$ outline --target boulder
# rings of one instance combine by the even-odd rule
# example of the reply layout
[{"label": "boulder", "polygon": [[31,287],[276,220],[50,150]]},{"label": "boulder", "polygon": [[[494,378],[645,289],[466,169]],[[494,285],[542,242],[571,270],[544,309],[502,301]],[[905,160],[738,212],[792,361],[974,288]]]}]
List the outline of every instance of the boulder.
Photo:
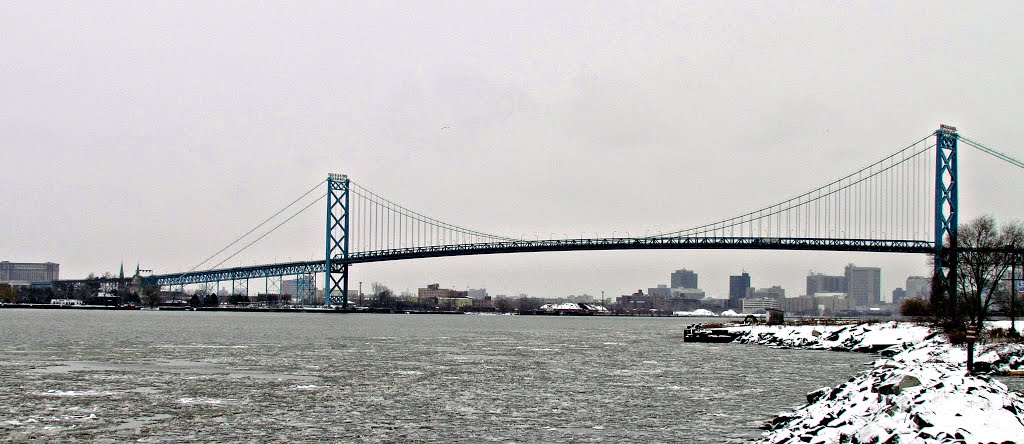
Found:
[{"label": "boulder", "polygon": [[881,395],[898,395],[905,389],[921,385],[921,383],[919,379],[911,375],[901,375],[894,380],[890,380],[875,387],[875,391]]}]

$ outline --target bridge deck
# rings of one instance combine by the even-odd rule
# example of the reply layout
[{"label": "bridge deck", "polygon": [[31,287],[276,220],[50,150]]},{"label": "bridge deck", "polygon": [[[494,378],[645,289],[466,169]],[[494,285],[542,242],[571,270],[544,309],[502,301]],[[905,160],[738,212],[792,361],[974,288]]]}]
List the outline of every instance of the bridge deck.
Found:
[{"label": "bridge deck", "polygon": [[[332,259],[333,263],[351,264],[427,258],[473,255],[539,252],[658,249],[728,249],[818,251],[853,251],[928,254],[935,252],[934,243],[926,241],[912,240],[837,239],[815,238],[753,238],[731,237],[648,237],[644,238],[613,238],[538,240],[526,240],[389,249],[351,253],[347,259],[339,257]],[[143,278],[147,285],[181,285],[293,275],[321,273],[325,272],[325,261],[305,261],[156,275]]]}]

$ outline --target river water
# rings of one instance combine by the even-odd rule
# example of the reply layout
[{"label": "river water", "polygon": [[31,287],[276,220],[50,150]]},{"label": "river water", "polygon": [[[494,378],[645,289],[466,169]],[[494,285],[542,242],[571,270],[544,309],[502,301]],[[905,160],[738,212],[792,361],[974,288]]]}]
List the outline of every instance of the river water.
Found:
[{"label": "river water", "polygon": [[778,350],[752,345],[682,343],[681,330],[695,319],[673,318],[244,313],[0,309],[0,435],[9,439],[44,437],[55,440],[170,442],[656,442],[713,443],[749,441],[761,435],[758,427],[775,414],[803,404],[806,392],[846,380],[874,358],[866,354],[797,350]]}]

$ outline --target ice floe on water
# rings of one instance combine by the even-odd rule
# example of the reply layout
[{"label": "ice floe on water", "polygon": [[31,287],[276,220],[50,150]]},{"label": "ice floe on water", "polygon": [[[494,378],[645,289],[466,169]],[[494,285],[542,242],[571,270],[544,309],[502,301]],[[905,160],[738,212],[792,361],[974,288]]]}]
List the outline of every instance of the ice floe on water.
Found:
[{"label": "ice floe on water", "polygon": [[236,399],[222,398],[192,397],[179,398],[177,403],[188,405],[210,405],[214,406],[225,405],[234,405],[242,403]]},{"label": "ice floe on water", "polygon": [[[883,355],[872,368],[835,387],[826,387],[807,394],[807,404],[794,412],[780,414],[764,426],[768,430],[759,442],[776,444],[817,443],[1013,443],[1024,442],[1024,398],[1001,383],[986,376],[968,375],[965,369],[966,353],[963,348],[950,345],[944,337],[927,327],[909,324],[884,323],[841,326],[825,326],[743,327],[749,330],[738,341],[780,347],[862,351],[880,351]],[[1004,343],[981,346],[976,361],[993,369],[1017,369],[1023,364],[1024,345]]]},{"label": "ice floe on water", "polygon": [[93,390],[48,390],[43,392],[34,392],[33,394],[37,396],[48,397],[102,397],[114,395],[114,392]]}]

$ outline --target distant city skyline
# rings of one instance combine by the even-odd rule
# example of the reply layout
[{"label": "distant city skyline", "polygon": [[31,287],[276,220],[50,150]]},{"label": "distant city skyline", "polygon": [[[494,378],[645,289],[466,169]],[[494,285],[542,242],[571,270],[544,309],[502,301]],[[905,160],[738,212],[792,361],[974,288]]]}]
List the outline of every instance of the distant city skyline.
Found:
[{"label": "distant city skyline", "polygon": [[[846,292],[846,274],[852,269],[862,273],[867,272],[870,280],[871,273],[884,276],[884,270],[877,267],[864,267],[857,264],[849,264],[838,270],[827,270],[827,273],[812,271],[806,274],[801,286],[786,286],[767,278],[759,280],[752,274],[743,270],[739,275],[749,275],[749,288],[753,291],[779,286],[786,291],[785,297],[811,296],[815,293]],[[872,293],[868,300],[868,305],[878,302],[886,303],[892,301],[892,292],[897,288],[907,290],[907,283],[914,282],[913,295],[920,295],[922,291],[926,291],[919,282],[930,279],[930,277],[916,276],[894,276],[890,279],[898,283],[891,288],[887,288],[875,280],[860,285],[854,292],[871,290],[864,290],[863,285],[875,285],[870,282],[878,283],[878,293]],[[696,287],[680,287],[673,284],[681,281],[685,278],[698,283],[702,274],[697,269],[681,268],[671,272],[663,281],[644,283],[637,283],[631,287],[625,286],[628,290],[614,296],[628,295],[638,290],[645,292],[659,286],[664,286],[667,290],[673,288],[699,288],[706,291],[703,284]],[[600,292],[595,293],[582,291],[573,293],[559,294],[544,293],[534,294],[523,292],[503,292],[488,288],[488,293],[493,295],[516,296],[524,293],[531,297],[546,298],[561,298],[573,296],[588,295],[600,300]],[[809,278],[840,278],[838,285],[831,285],[818,288],[809,294]],[[706,298],[729,299],[730,295],[728,289],[737,275],[731,275],[724,285],[726,292],[707,292]],[[448,283],[455,288],[470,288],[471,286],[461,286],[456,283]],[[711,283],[709,287],[718,288],[724,286]],[[871,299],[877,295],[877,300]],[[673,282],[678,276],[679,280]],[[606,298],[610,296],[606,292]]]},{"label": "distant city skyline", "polygon": [[[842,292],[847,284],[851,267],[856,270],[873,270],[879,277],[884,276],[884,271],[877,267],[862,267],[849,263],[843,267],[843,274],[837,274],[833,271],[822,272],[811,270],[804,276],[804,286],[779,284],[785,279],[769,276],[762,276],[760,280],[754,275],[744,270],[738,275],[745,275],[744,281],[751,291],[777,286],[784,288],[789,296],[811,295],[817,292]],[[664,280],[647,283],[621,284],[616,288],[625,288],[621,294],[631,294],[635,288],[640,289],[664,286],[668,288],[699,288],[704,291],[707,298],[722,299],[729,299],[735,281],[740,276],[729,274],[727,282],[717,283],[705,280],[706,285],[699,284],[702,272],[685,268],[680,268],[671,272]],[[926,291],[928,276],[909,275],[905,277],[890,276],[889,281],[895,282],[891,288],[880,286],[877,300],[884,302],[891,302],[894,289],[900,288],[910,292],[910,298]],[[514,296],[525,294],[532,297],[547,298],[561,298],[586,294],[599,299],[601,291],[608,295],[616,291],[601,290],[596,292],[580,291],[557,294],[545,289],[535,293],[520,290],[508,291],[495,291],[492,286],[490,292],[497,295]],[[288,293],[286,289],[295,291],[297,282],[306,281],[295,276],[286,277],[281,283],[281,292]],[[397,292],[411,291],[425,284],[419,283],[409,286],[400,285],[393,282],[376,281],[388,286]],[[322,291],[322,273],[307,284],[300,285],[303,295],[307,292],[306,288],[310,285]],[[448,284],[456,288],[471,289],[475,286],[453,282]],[[354,279],[351,283],[351,290],[357,293],[362,282]],[[98,277],[108,274],[116,277],[115,271],[90,272]],[[7,268],[0,267],[0,281],[13,281],[4,278]],[[263,279],[254,279],[255,288],[262,288],[259,283]],[[43,281],[49,279],[39,274],[37,281]],[[790,272],[781,274],[789,278],[794,274]],[[45,264],[23,264],[27,266],[41,266]],[[58,264],[49,263],[56,270]],[[366,281],[366,289],[373,283]],[[67,279],[76,279],[81,277],[63,277]],[[478,285],[483,289],[487,289],[487,285]],[[22,279],[21,284],[29,282]],[[528,287],[524,284],[520,288]],[[10,264],[5,261],[1,264]],[[696,284],[691,287],[686,285]]]},{"label": "distant city skyline", "polygon": [[[720,276],[721,272],[702,272],[693,266],[672,269],[662,281],[648,282],[638,282],[632,285],[620,284],[614,287],[623,289],[621,294],[629,294],[639,289],[644,289],[662,284],[673,288],[672,282],[673,276],[680,272],[692,273],[694,281],[705,282],[697,286],[705,291],[708,298],[729,299],[729,278],[736,276],[728,272],[724,282],[714,282],[703,276]],[[750,286],[755,289],[779,286],[787,290],[787,295],[793,297],[806,294],[806,277],[811,274],[826,277],[842,277],[842,272],[849,263],[837,270],[810,270],[803,275],[804,282],[796,285],[793,276],[800,273],[794,272],[781,273],[785,278],[775,279],[768,275],[760,276],[750,273]],[[582,290],[560,294],[543,290],[533,293],[522,290],[513,290],[517,287],[512,284],[513,291],[497,290],[482,284],[463,284],[459,282],[449,282],[442,279],[433,280],[446,282],[454,288],[468,289],[473,288],[486,288],[490,294],[513,296],[525,293],[530,296],[545,298],[556,298],[574,295],[588,294],[596,298],[600,297],[601,290],[595,292]],[[898,288],[906,289],[910,278],[930,279],[930,277],[913,275],[903,276],[886,276],[883,268],[881,274],[892,287],[881,286],[881,301],[891,300],[893,289]],[[418,283],[408,286],[395,282],[379,281],[397,291],[413,291],[426,283]],[[290,288],[295,287],[298,278],[293,276],[285,279],[281,285]],[[372,282],[355,280],[351,281],[351,288],[357,291],[359,283],[363,281],[367,290]],[[117,276],[116,270],[90,271],[97,276],[107,273]],[[311,283],[322,291],[322,274]],[[914,293],[920,292],[921,284],[914,282]],[[78,279],[86,276],[61,277],[65,279]],[[608,296],[616,291],[603,290]],[[820,291],[833,291],[831,286]],[[518,288],[529,288],[525,284]],[[741,270],[738,274],[747,273]],[[263,288],[257,285],[252,288]]]}]

